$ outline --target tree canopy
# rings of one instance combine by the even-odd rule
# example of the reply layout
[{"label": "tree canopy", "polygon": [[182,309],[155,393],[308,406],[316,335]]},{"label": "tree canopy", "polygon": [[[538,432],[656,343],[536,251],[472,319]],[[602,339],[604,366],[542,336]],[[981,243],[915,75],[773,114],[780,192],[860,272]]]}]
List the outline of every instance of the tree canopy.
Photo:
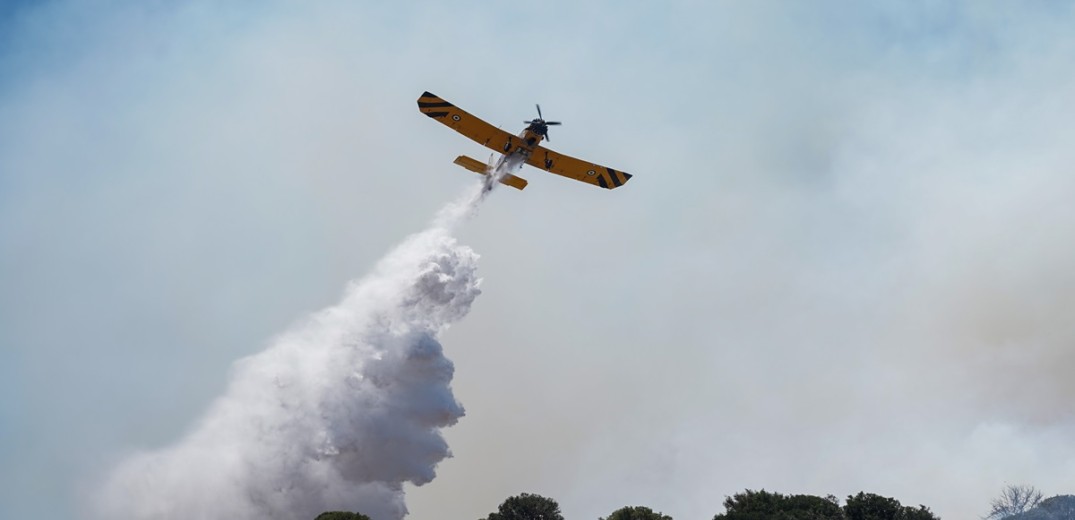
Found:
[{"label": "tree canopy", "polygon": [[497,511],[489,514],[485,520],[564,520],[558,504],[555,500],[535,494],[523,493],[516,496],[510,497],[500,504]]},{"label": "tree canopy", "polygon": [[322,513],[315,518],[315,520],[371,520],[368,516],[360,513],[339,511],[331,511]]},{"label": "tree canopy", "polygon": [[648,507],[642,506],[627,506],[615,511],[606,518],[600,520],[673,520],[672,517],[659,512],[654,511]]},{"label": "tree canopy", "polygon": [[860,492],[856,495],[848,497],[843,509],[848,520],[935,520],[939,519],[924,505],[917,508],[902,505],[898,500],[869,493]]},{"label": "tree canopy", "polygon": [[1004,520],[1075,520],[1075,495],[1058,495],[1040,501],[1033,507],[1021,513],[1005,517]]},{"label": "tree canopy", "polygon": [[748,490],[728,498],[723,502],[727,512],[714,516],[715,520],[843,520],[843,513],[835,497],[830,496],[823,498],[811,495],[786,495],[762,490],[756,491]]},{"label": "tree canopy", "polygon": [[845,505],[841,507],[837,498],[831,495],[824,497],[809,495],[786,495],[772,492],[747,490],[726,499],[724,503],[727,512],[715,516],[713,520],[916,520],[940,520],[925,506],[913,507],[903,506],[898,500],[874,494],[860,492],[856,495],[848,497]]}]

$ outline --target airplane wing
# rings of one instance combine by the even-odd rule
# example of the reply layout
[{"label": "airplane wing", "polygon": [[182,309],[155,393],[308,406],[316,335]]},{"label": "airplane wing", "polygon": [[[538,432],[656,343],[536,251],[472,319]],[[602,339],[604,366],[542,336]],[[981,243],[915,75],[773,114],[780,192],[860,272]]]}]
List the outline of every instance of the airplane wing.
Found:
[{"label": "airplane wing", "polygon": [[427,91],[420,96],[417,101],[420,111],[426,115],[442,123],[478,143],[503,155],[522,142],[519,138],[503,130],[497,128]]},{"label": "airplane wing", "polygon": [[633,175],[558,153],[540,146],[536,146],[527,163],[538,168],[560,175],[608,189],[613,189],[621,186],[627,182]]}]

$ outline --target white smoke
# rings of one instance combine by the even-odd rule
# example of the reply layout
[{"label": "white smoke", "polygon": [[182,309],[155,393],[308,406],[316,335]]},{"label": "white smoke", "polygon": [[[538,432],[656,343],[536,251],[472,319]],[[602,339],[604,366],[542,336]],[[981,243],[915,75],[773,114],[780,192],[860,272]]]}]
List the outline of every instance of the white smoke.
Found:
[{"label": "white smoke", "polygon": [[430,228],[410,237],[383,258],[369,276],[351,283],[340,303],[316,313],[274,341],[265,351],[236,362],[228,388],[187,436],[169,448],[131,455],[115,469],[97,498],[97,513],[108,519],[311,519],[325,510],[361,511],[376,520],[397,520],[406,515],[403,483],[425,484],[434,478],[436,465],[451,454],[439,430],[454,423],[465,414],[450,388],[454,365],[444,356],[437,334],[465,315],[480,292],[476,269],[477,254],[450,237],[452,228],[474,212],[487,192],[478,187],[439,212]]}]

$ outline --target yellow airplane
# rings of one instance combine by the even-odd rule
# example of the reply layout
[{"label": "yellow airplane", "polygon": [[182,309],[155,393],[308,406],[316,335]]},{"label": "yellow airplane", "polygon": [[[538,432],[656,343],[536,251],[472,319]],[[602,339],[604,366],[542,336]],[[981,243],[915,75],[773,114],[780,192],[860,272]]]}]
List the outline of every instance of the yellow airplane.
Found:
[{"label": "yellow airplane", "polygon": [[[476,142],[503,155],[496,163],[485,164],[475,159],[462,155],[456,158],[454,163],[479,174],[488,175],[493,172],[505,172],[498,181],[521,190],[526,187],[527,181],[510,173],[524,163],[560,175],[607,189],[614,189],[626,183],[633,175],[555,152],[539,145],[543,138],[548,140],[548,126],[562,124],[556,121],[545,121],[537,104],[538,118],[524,122],[529,124],[518,136],[514,136],[470,114],[428,91],[423,93],[417,101],[420,112],[444,124]],[[490,189],[491,185],[487,184],[486,189]]]}]

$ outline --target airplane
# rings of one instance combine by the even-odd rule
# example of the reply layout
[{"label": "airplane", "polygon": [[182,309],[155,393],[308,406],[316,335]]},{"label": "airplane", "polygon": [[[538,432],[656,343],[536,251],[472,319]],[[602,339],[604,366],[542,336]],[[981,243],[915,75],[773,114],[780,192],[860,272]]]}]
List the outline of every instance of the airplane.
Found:
[{"label": "airplane", "polygon": [[626,183],[633,175],[624,172],[558,153],[539,145],[542,140],[549,140],[548,127],[562,124],[557,121],[547,121],[543,119],[540,106],[536,105],[538,118],[523,122],[529,125],[516,137],[466,112],[426,90],[417,101],[419,110],[426,115],[442,123],[474,141],[502,155],[495,164],[490,160],[489,165],[463,155],[457,157],[454,163],[476,173],[487,175],[486,190],[492,189],[492,184],[488,180],[493,180],[496,172],[506,172],[499,179],[500,183],[522,190],[527,186],[527,181],[510,173],[524,163],[553,173],[607,189],[614,189]]}]

